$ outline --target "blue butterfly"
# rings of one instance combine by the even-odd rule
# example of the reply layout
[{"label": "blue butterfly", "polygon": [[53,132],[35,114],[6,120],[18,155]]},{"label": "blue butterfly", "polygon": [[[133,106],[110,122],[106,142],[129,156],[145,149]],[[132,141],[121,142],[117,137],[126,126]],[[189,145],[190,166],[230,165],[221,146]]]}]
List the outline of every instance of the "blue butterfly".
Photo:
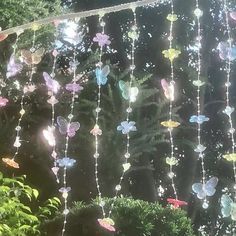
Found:
[{"label": "blue butterfly", "polygon": [[97,84],[100,86],[100,85],[104,85],[106,84],[108,79],[107,78],[107,77],[110,72],[110,67],[108,65],[104,66],[101,70],[101,68],[96,68],[96,70],[95,71]]},{"label": "blue butterfly", "polygon": [[76,160],[68,158],[69,157],[65,157],[61,159],[56,160],[58,161],[57,162],[60,167],[71,167],[75,164]]},{"label": "blue butterfly", "polygon": [[222,195],[221,199],[221,203],[222,209],[221,207],[221,212],[223,216],[223,217],[227,217],[231,216],[231,219],[235,221],[236,221],[236,203],[232,202],[234,201],[227,195],[226,194]]},{"label": "blue butterfly", "polygon": [[198,198],[200,199],[204,199],[208,196],[212,196],[214,195],[216,191],[215,187],[217,186],[218,182],[218,178],[216,177],[211,177],[204,185],[201,183],[194,183],[192,186],[192,190],[196,193]]},{"label": "blue butterfly", "polygon": [[190,117],[189,121],[192,123],[196,123],[201,124],[207,121],[209,121],[209,118],[204,115],[198,115],[200,116],[194,115]]},{"label": "blue butterfly", "polygon": [[123,134],[127,134],[131,131],[137,131],[137,129],[135,125],[136,122],[132,121],[128,122],[129,121],[124,121],[120,123],[122,124],[118,126],[117,129],[118,131],[122,131]]}]

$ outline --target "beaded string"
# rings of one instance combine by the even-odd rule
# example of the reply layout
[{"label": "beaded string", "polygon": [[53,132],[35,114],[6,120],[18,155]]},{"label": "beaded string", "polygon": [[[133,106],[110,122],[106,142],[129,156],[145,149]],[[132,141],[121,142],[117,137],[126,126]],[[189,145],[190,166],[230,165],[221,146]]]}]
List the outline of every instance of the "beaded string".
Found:
[{"label": "beaded string", "polygon": [[[21,128],[22,130],[21,123],[21,122],[26,111],[25,112],[24,105],[24,101],[25,95],[28,91],[25,90],[25,85],[23,88],[23,92],[21,98],[20,105],[21,109],[19,113],[20,113],[20,116],[18,120],[16,128],[15,127],[16,132],[16,136],[15,141],[13,145],[16,149],[16,150],[13,156],[12,160],[14,161],[17,156],[19,152],[19,149],[21,145],[20,134]],[[29,78],[28,82],[26,82],[27,87],[28,85],[32,86],[32,81],[33,75],[35,72],[34,64],[32,64]],[[33,35],[32,46],[31,51],[33,51],[35,46],[36,34],[36,30],[39,28],[35,27],[37,28],[33,28]]]},{"label": "beaded string", "polygon": [[[65,191],[64,193],[63,191],[64,205],[64,212],[63,210],[64,218],[62,232],[62,236],[64,235],[66,228],[67,220],[67,216],[69,212],[68,206],[68,202],[67,200],[68,194],[66,190],[67,188],[67,166],[65,163],[63,171],[63,188]],[[68,116],[68,122],[67,127],[70,127],[73,118],[74,108],[75,103],[76,91],[73,89],[72,93],[70,114]],[[76,83],[76,71],[77,67],[76,58],[76,48],[74,44],[73,61],[73,79],[72,81],[74,86]],[[67,131],[65,146],[64,153],[64,157],[67,158],[68,158],[68,154],[69,142],[70,137]]]},{"label": "beaded string", "polygon": [[[131,44],[130,63],[130,72],[129,89],[133,88],[132,87],[133,82],[134,78],[135,62],[135,49],[136,41],[138,40],[137,23],[136,8],[132,8],[133,18],[134,20],[133,25],[131,29]],[[124,163],[123,164],[123,171],[119,180],[118,185],[116,185],[115,190],[115,195],[113,198],[113,200],[108,214],[110,219],[110,217],[113,209],[115,201],[121,189],[121,185],[124,178],[125,172],[130,168],[130,164],[128,161],[131,155],[130,152],[130,136],[129,132],[127,132],[126,137],[126,151],[124,155],[125,159]],[[128,106],[126,110],[126,120],[128,124],[130,120],[130,115],[132,112],[132,104],[131,97],[129,97]]]},{"label": "beaded string", "polygon": [[[55,104],[57,104],[53,101],[56,101],[55,95],[53,90],[53,88],[51,92],[50,90],[50,99],[48,99],[52,101],[51,103],[50,101],[51,107],[51,123],[52,133],[54,136],[55,128]],[[52,169],[56,170],[52,172],[55,174],[55,175],[57,183],[59,183],[58,173],[57,158],[56,146],[56,142],[54,142],[52,147],[52,151],[51,156],[53,157],[54,161],[54,166]],[[58,56],[58,51],[54,51],[57,49],[55,48],[53,52],[53,57],[54,57],[52,70],[51,74],[51,78],[54,79],[55,77],[56,64]],[[59,34],[58,29],[58,24],[56,23],[55,25],[56,29],[55,36],[55,40],[57,40]]]},{"label": "beaded string", "polygon": [[[230,106],[231,102],[230,99],[231,73],[231,63],[230,54],[232,50],[232,42],[231,29],[229,23],[229,12],[227,4],[227,0],[224,0],[223,3],[223,10],[225,15],[226,27],[228,39],[229,46],[229,50],[226,63],[226,84],[225,82],[226,90],[226,107],[224,111],[225,115],[226,113],[228,117],[229,128],[230,126],[229,133],[231,141],[231,152],[234,156],[235,154],[235,137],[234,139],[235,130],[233,126],[232,115],[232,114],[234,110],[235,109]],[[236,165],[234,157],[232,162],[233,164],[234,181],[235,183],[234,190],[235,192],[234,199],[236,202]]]},{"label": "beaded string", "polygon": [[[95,178],[96,186],[98,193],[99,200],[99,204],[101,208],[104,219],[106,215],[104,207],[105,204],[104,203],[102,200],[102,195],[99,183],[98,172],[98,166],[99,148],[99,140],[98,135],[102,136],[102,132],[99,127],[99,114],[101,110],[101,106],[100,108],[101,102],[101,84],[98,84],[97,101],[97,106],[95,110],[96,115],[95,118],[95,127],[101,132],[98,134],[94,135],[95,137],[95,151],[94,155],[95,163]],[[101,45],[100,47],[99,60],[98,64],[97,64],[101,71],[102,67],[102,60],[103,50],[103,46]],[[100,25],[102,29],[102,34],[104,34],[105,30],[105,23],[103,19],[103,15],[100,15],[99,18]]]}]

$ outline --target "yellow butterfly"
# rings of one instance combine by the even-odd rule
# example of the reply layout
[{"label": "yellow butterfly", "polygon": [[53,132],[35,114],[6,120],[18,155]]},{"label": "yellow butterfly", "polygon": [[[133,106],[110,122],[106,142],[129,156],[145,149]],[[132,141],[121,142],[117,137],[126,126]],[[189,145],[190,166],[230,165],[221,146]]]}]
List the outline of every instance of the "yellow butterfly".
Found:
[{"label": "yellow butterfly", "polygon": [[232,162],[236,162],[236,153],[231,153],[233,154],[229,154],[223,155],[223,159],[224,158],[228,161]]},{"label": "yellow butterfly", "polygon": [[171,166],[174,166],[178,164],[178,160],[174,157],[169,158],[171,157],[167,157],[166,159],[166,163]]},{"label": "yellow butterfly", "polygon": [[175,121],[169,120],[167,121],[165,121],[161,122],[161,125],[168,128],[175,128],[179,126],[180,124],[180,123]]},{"label": "yellow butterfly", "polygon": [[39,48],[41,49],[38,49],[33,52],[32,52],[28,50],[21,50],[21,56],[23,60],[27,65],[31,65],[36,64],[36,65],[40,63],[42,59],[43,53],[44,55],[45,49],[43,48]]},{"label": "yellow butterfly", "polygon": [[12,158],[6,157],[7,158],[2,158],[2,161],[9,166],[15,168],[19,168],[19,164]]}]

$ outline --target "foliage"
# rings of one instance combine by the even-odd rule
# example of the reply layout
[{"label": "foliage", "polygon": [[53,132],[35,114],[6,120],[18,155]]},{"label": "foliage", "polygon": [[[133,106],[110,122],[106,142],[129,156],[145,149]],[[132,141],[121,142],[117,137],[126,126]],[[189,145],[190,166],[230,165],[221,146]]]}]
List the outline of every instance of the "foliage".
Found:
[{"label": "foliage", "polygon": [[[101,212],[96,200],[87,205],[82,202],[75,202],[70,214],[69,213],[67,231],[70,236],[76,235],[85,236],[97,235],[98,236],[107,236],[111,235],[118,236],[171,236],[193,236],[194,234],[192,229],[191,222],[186,216],[185,212],[179,209],[172,209],[169,207],[164,208],[157,203],[150,203],[139,200],[134,200],[130,198],[116,198],[114,207],[111,218],[115,221],[116,232],[115,234],[109,233],[98,225],[97,219],[101,217]],[[58,235],[58,232],[55,232],[55,226],[61,219],[57,218],[49,223],[46,228],[48,236]],[[108,207],[113,201],[113,199],[104,199]]]},{"label": "foliage", "polygon": [[46,201],[44,205],[37,207],[37,200],[39,195],[39,191],[25,184],[25,177],[8,178],[4,178],[0,171],[0,235],[9,236],[27,236],[40,235],[40,227],[42,222],[53,217],[58,209],[60,203],[59,199],[55,198],[50,199]]}]

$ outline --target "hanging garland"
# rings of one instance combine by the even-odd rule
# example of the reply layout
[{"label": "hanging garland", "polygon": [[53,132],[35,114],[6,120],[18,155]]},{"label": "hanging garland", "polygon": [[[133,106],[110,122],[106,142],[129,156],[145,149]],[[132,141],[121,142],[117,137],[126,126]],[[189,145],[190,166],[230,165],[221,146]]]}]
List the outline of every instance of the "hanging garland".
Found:
[{"label": "hanging garland", "polygon": [[161,125],[168,129],[169,135],[170,148],[171,152],[170,153],[170,157],[166,157],[166,163],[167,163],[169,167],[169,171],[168,176],[171,180],[171,184],[174,194],[175,198],[168,198],[167,201],[175,207],[179,207],[180,206],[185,205],[188,203],[178,200],[178,197],[174,179],[175,175],[176,176],[172,167],[178,165],[178,160],[175,156],[174,149],[174,144],[173,129],[178,127],[181,124],[178,122],[173,120],[173,103],[175,99],[175,91],[174,68],[174,60],[177,59],[181,52],[178,50],[173,48],[173,30],[174,22],[177,21],[178,17],[177,16],[174,12],[174,7],[173,0],[170,1],[171,13],[167,15],[167,20],[170,21],[170,27],[168,39],[169,41],[169,49],[162,52],[165,58],[169,59],[170,63],[170,67],[171,73],[170,78],[170,82],[168,82],[164,79],[161,80],[161,84],[164,91],[164,92],[165,97],[169,100],[169,120],[161,122]]}]

